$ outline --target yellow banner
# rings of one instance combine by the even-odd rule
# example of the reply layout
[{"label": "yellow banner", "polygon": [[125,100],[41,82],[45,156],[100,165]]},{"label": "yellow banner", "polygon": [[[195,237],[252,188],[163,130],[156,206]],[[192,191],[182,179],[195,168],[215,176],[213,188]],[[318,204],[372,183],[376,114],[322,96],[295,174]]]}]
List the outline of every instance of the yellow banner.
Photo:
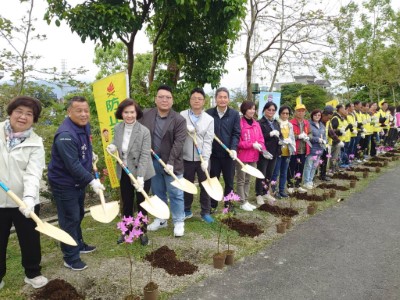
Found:
[{"label": "yellow banner", "polygon": [[296,106],[302,104],[302,98],[300,94],[296,99]]},{"label": "yellow banner", "polygon": [[114,126],[120,121],[115,118],[115,112],[120,102],[127,98],[128,92],[128,84],[127,74],[124,72],[120,72],[109,76],[93,83],[93,90],[100,128],[103,148],[105,160],[112,189],[113,188],[119,187],[119,182],[116,174],[115,163],[114,159],[107,153],[106,148],[113,140],[114,132]]},{"label": "yellow banner", "polygon": [[327,104],[325,105],[329,105],[333,107],[333,108],[337,108],[336,107],[339,103],[340,102],[336,99],[334,99],[325,103]]}]

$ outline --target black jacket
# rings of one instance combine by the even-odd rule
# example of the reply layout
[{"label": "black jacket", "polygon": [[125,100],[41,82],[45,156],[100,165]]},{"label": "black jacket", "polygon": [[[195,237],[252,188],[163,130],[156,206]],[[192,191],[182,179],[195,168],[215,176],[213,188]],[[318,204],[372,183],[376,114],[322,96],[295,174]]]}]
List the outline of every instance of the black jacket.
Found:
[{"label": "black jacket", "polygon": [[[271,137],[270,133],[273,129],[265,117],[262,117],[259,121],[262,132],[263,135],[266,148],[274,157],[277,157],[281,155],[281,146],[279,145],[279,141],[282,136],[279,123],[275,120],[273,122],[274,129],[279,131],[280,138],[279,138],[275,136]],[[264,157],[260,154],[260,159]]]}]

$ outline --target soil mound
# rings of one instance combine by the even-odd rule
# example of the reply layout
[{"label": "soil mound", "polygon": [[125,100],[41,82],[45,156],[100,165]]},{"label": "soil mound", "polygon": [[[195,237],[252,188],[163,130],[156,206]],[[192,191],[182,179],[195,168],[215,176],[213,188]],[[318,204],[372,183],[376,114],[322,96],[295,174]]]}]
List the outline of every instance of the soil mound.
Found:
[{"label": "soil mound", "polygon": [[259,228],[259,226],[254,223],[246,223],[236,218],[231,218],[229,219],[224,219],[222,222],[228,226],[229,228],[238,232],[239,236],[247,236],[254,237],[259,235],[263,233],[264,231]]},{"label": "soil mound", "polygon": [[276,216],[280,216],[280,217],[284,216],[288,216],[291,217],[299,214],[300,213],[296,210],[291,208],[283,208],[276,205],[271,205],[267,203],[265,203],[258,208],[259,210],[268,212],[275,215]]},{"label": "soil mound", "polygon": [[86,298],[79,294],[75,288],[69,283],[61,279],[55,279],[49,281],[47,285],[40,289],[35,292],[31,297],[32,300],[83,300]]},{"label": "soil mound", "polygon": [[298,192],[297,191],[293,194],[297,199],[301,200],[312,201],[322,201],[326,200],[326,197],[322,195],[310,194]]},{"label": "soil mound", "polygon": [[316,187],[323,189],[333,189],[342,191],[346,191],[350,189],[347,187],[342,186],[335,184],[334,184],[323,183],[319,185]]},{"label": "soil mound", "polygon": [[335,179],[353,180],[357,180],[357,181],[359,180],[357,176],[355,175],[353,175],[345,173],[336,173],[331,177]]}]

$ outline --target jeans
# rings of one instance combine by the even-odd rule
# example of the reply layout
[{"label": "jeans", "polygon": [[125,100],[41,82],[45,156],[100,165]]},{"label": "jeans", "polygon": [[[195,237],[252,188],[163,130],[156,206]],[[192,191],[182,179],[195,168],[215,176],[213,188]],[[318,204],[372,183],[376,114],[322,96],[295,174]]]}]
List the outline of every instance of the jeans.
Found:
[{"label": "jeans", "polygon": [[[241,203],[243,204],[248,201],[248,199],[250,188],[250,181],[251,175],[242,171],[242,167],[237,161],[236,163],[236,175],[237,185],[236,183],[237,194],[239,195]],[[256,162],[249,162],[245,164],[247,164],[253,167],[257,166],[256,165]]]},{"label": "jeans", "polygon": [[341,161],[341,165],[347,165],[349,164],[349,160],[348,156],[349,154],[349,150],[350,142],[346,142],[345,141],[344,146],[341,150],[340,159]]},{"label": "jeans", "polygon": [[[320,155],[308,155],[306,159],[304,168],[303,173],[303,183],[306,184],[312,183],[313,180],[315,175],[316,170],[319,164]],[[312,158],[316,156],[316,160]]]},{"label": "jeans", "polygon": [[[172,176],[166,174],[163,168],[159,162],[155,159],[153,159],[153,163],[156,175],[151,178],[151,186],[152,192],[156,195],[167,204],[168,204],[167,192],[170,202],[170,208],[172,216],[173,223],[179,222],[183,222],[185,217],[184,210],[184,196],[183,191],[170,184],[175,180]],[[183,178],[183,174],[179,175],[175,175],[179,178]]]},{"label": "jeans", "polygon": [[290,157],[291,156],[279,156],[277,159],[273,173],[271,180],[273,181],[277,181],[279,174],[279,193],[284,193],[285,187],[287,180],[287,174],[289,165]]},{"label": "jeans", "polygon": [[75,241],[79,245],[73,246],[61,243],[61,248],[64,257],[64,261],[69,264],[73,263],[75,261],[80,259],[80,249],[84,248],[81,226],[81,222],[84,216],[84,212],[85,188],[79,188],[60,186],[55,184],[51,184],[52,193],[56,202],[60,228],[67,232]]}]

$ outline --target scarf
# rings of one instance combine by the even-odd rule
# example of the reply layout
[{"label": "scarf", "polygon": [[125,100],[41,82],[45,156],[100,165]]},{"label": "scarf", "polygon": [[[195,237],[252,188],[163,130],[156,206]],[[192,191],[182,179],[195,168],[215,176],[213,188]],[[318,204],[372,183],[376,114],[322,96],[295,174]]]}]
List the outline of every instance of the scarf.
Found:
[{"label": "scarf", "polygon": [[22,132],[13,132],[9,119],[8,118],[5,122],[5,130],[7,146],[10,150],[12,149],[19,144],[20,144],[25,141],[26,138],[30,137],[30,136],[32,132],[32,127]]},{"label": "scarf", "polygon": [[281,128],[285,128],[289,126],[289,124],[288,126],[289,122],[288,120],[284,121],[279,118],[278,120],[278,124],[279,123]]}]

